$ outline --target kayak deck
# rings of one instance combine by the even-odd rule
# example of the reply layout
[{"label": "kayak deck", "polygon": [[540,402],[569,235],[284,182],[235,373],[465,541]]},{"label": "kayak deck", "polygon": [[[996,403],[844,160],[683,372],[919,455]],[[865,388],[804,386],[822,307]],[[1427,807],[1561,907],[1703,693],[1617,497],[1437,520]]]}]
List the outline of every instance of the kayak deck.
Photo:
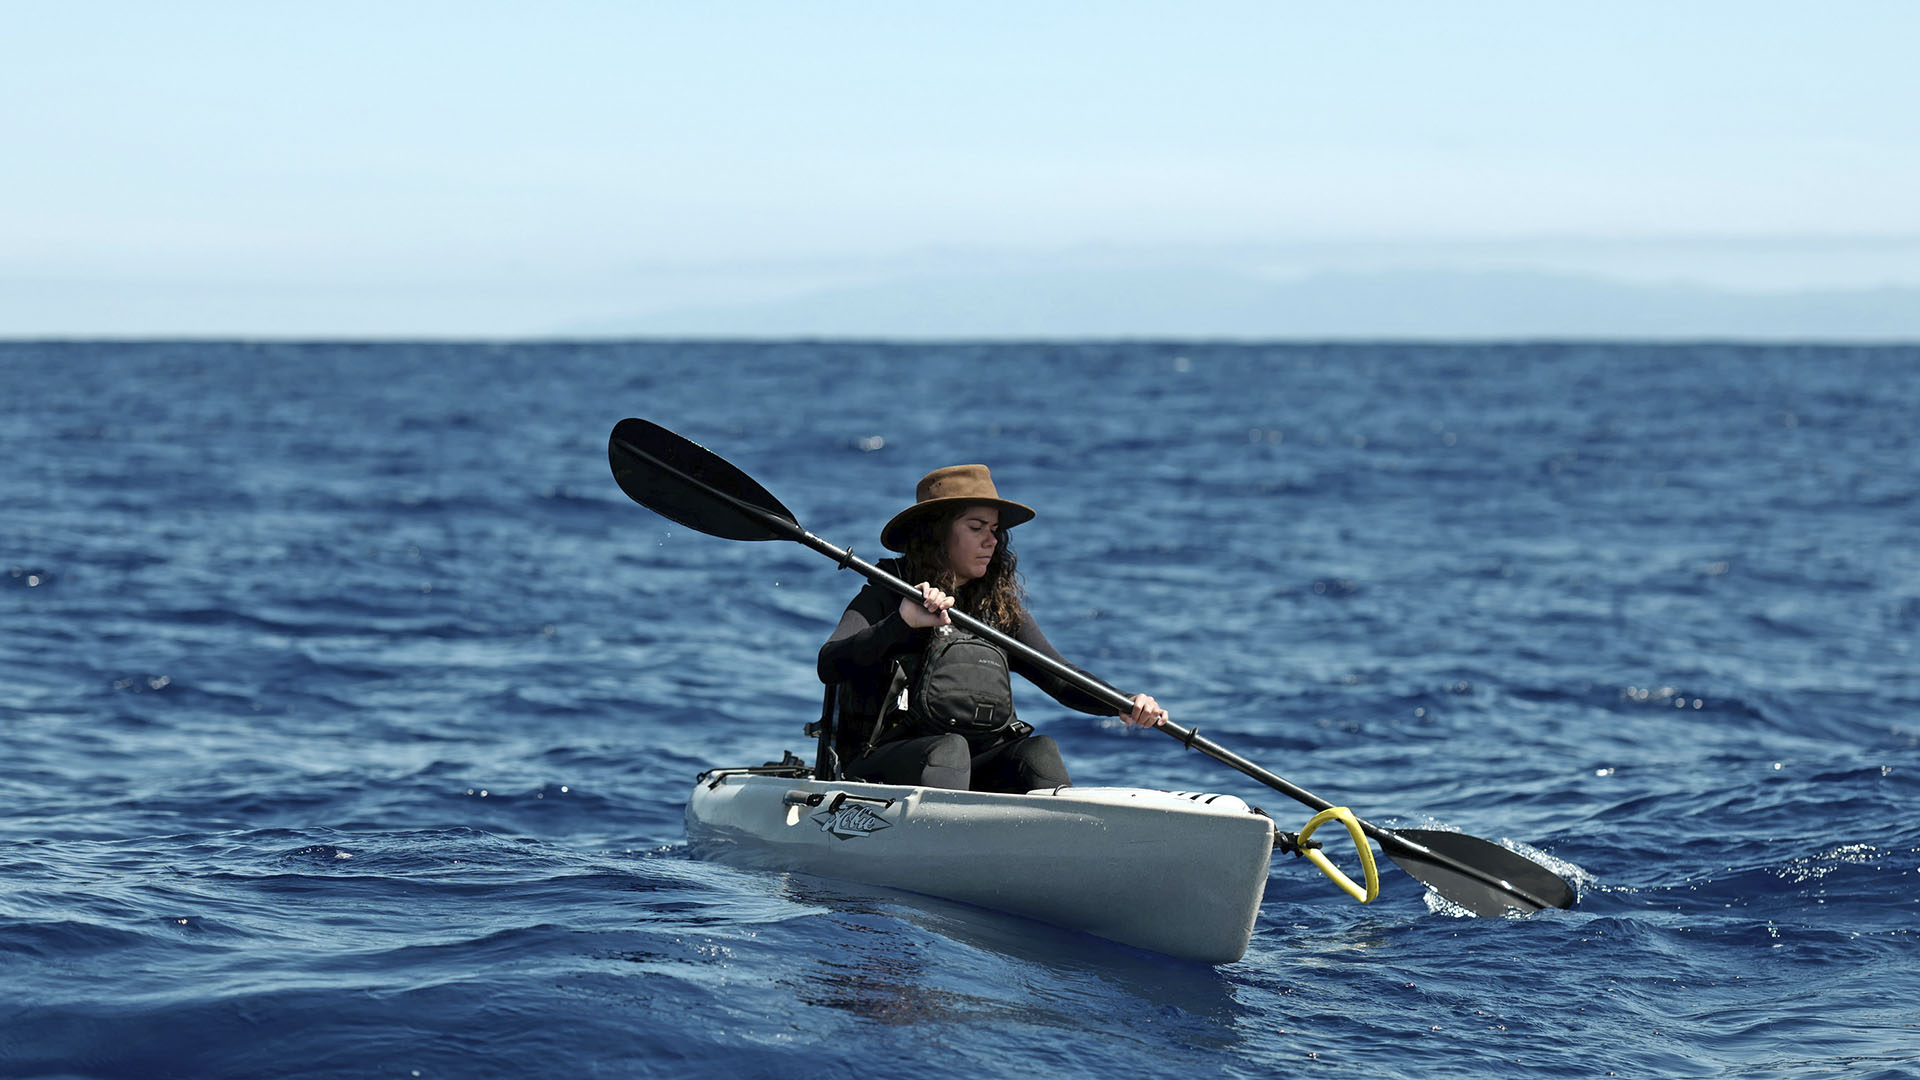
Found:
[{"label": "kayak deck", "polygon": [[1275,833],[1271,820],[1234,796],[1182,794],[1131,788],[1058,788],[1023,794],[970,792],[716,771],[697,782],[687,808],[687,833],[696,856],[748,868],[801,872],[911,891],[1020,915],[1161,953],[1218,965],[1244,956],[1264,892]]}]

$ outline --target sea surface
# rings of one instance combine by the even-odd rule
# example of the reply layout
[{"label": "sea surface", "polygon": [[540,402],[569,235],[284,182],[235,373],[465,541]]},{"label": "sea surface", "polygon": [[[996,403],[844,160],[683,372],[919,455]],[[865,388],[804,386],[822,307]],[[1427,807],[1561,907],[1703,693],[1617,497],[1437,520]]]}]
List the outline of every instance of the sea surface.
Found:
[{"label": "sea surface", "polygon": [[[0,343],[0,1077],[360,1077],[1915,1077],[1920,1060],[1920,349],[1686,345],[954,344]],[[859,581],[798,544],[722,541],[675,526],[625,498],[609,477],[605,438],[623,416],[644,416],[709,447],[761,482],[819,536],[877,558],[877,533],[931,467],[976,460],[1040,516],[1014,533],[1035,617],[1066,656],[1125,689],[1149,691],[1211,739],[1380,824],[1458,829],[1541,853],[1577,880],[1577,907],[1523,918],[1456,918],[1384,861],[1380,900],[1358,906],[1297,859],[1279,857],[1246,959],[1208,968],[985,911],[816,878],[745,872],[690,857],[682,811],[697,772],[809,752],[800,726],[820,708],[813,655]],[[1021,683],[1021,715],[1058,739],[1078,782],[1230,792],[1299,829],[1309,810],[1162,736],[1067,711]]]}]

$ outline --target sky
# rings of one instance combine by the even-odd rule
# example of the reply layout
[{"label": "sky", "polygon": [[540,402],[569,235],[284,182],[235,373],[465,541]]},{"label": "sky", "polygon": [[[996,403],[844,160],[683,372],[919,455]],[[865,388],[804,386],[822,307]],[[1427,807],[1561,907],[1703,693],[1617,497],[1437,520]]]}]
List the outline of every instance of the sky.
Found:
[{"label": "sky", "polygon": [[[533,336],[625,331],[728,332],[755,310],[796,312],[822,296],[849,326],[914,327],[903,295],[1001,281],[1100,292],[1103,280],[1296,283],[1378,275],[1546,274],[1568,281],[1767,295],[1920,288],[1920,94],[1910,73],[1920,7],[1909,2],[1305,3],[1006,3],[342,2],[320,4],[0,0],[0,336]],[[1063,332],[1125,329],[1119,300],[1077,305]]]}]

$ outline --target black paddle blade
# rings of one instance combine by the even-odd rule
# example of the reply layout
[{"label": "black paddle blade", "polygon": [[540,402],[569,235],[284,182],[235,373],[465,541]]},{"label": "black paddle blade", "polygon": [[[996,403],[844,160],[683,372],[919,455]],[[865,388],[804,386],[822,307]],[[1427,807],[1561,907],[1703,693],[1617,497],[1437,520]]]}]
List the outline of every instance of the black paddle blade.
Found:
[{"label": "black paddle blade", "polygon": [[803,532],[790,511],[750,477],[711,451],[669,430],[640,418],[620,420],[610,436],[608,452],[613,475],[622,490],[634,501],[682,525],[719,538],[754,541],[795,538]]},{"label": "black paddle blade", "polygon": [[1400,844],[1382,841],[1382,849],[1396,864],[1444,898],[1480,916],[1499,916],[1511,911],[1528,913],[1548,907],[1571,908],[1577,898],[1573,889],[1563,878],[1538,862],[1495,843],[1466,834],[1416,829],[1392,831],[1395,838],[1417,844],[1436,854],[1478,870],[1503,883],[1505,888],[1477,879]]}]

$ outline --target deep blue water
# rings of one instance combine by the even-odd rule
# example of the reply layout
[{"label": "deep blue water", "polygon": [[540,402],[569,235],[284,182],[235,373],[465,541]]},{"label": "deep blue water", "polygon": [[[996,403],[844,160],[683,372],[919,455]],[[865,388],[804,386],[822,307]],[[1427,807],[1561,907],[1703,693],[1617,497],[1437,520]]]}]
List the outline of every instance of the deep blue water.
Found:
[{"label": "deep blue water", "polygon": [[[1920,1074],[1920,471],[1920,350],[1718,346],[73,344],[0,344],[0,724],[0,1075],[113,1077],[826,1076],[1908,1077]],[[758,479],[819,535],[877,557],[877,531],[931,466],[977,459],[1042,516],[1014,533],[1037,618],[1065,654],[1124,688],[1148,690],[1213,739],[1382,824],[1438,825],[1530,845],[1578,876],[1578,907],[1523,919],[1460,919],[1431,909],[1416,882],[1388,867],[1375,905],[1356,906],[1295,860],[1278,860],[1249,956],[1221,969],[1186,964],[1007,917],[821,880],[740,872],[687,857],[681,812],[696,771],[807,750],[798,728],[819,708],[812,654],[859,582],[798,545],[725,542],[675,527],[625,499],[607,474],[605,436],[627,415],[649,417],[714,449]],[[1163,737],[1067,712],[1022,686],[1022,714],[1059,739],[1079,781],[1234,792],[1298,829],[1308,811]]]}]

